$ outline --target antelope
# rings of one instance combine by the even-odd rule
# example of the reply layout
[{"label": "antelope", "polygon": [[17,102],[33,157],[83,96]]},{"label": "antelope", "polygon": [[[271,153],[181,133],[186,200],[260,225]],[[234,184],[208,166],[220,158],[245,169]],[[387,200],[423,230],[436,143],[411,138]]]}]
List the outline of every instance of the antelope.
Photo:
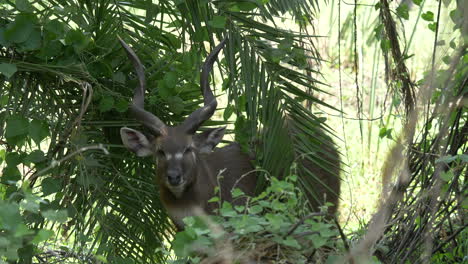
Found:
[{"label": "antelope", "polygon": [[[123,40],[118,38],[133,65],[138,79],[138,84],[135,89],[130,110],[138,121],[150,131],[151,135],[147,136],[136,130],[126,127],[121,128],[120,133],[123,144],[138,156],[142,157],[154,155],[157,165],[156,180],[159,189],[161,202],[178,230],[183,230],[184,226],[182,219],[187,216],[192,216],[201,208],[204,213],[211,214],[218,208],[218,203],[211,203],[207,201],[214,196],[215,187],[219,184],[221,200],[239,204],[246,201],[237,198],[234,202],[230,191],[235,187],[240,189],[246,194],[250,196],[254,195],[257,180],[249,156],[242,152],[238,143],[232,143],[221,148],[215,148],[224,136],[226,127],[212,128],[200,133],[196,133],[200,126],[214,114],[217,106],[217,101],[209,85],[209,75],[219,53],[225,44],[225,40],[216,46],[206,59],[202,67],[200,79],[201,91],[203,95],[204,105],[190,114],[181,124],[171,127],[166,125],[157,117],[144,109],[144,96],[146,83],[145,79],[144,68],[137,55]],[[329,183],[327,172],[317,172],[324,175],[325,183]],[[332,190],[339,192],[339,179],[337,188],[332,186]],[[329,199],[336,204],[337,199]],[[335,181],[330,184],[336,185]],[[221,173],[223,177],[218,177]]]}]

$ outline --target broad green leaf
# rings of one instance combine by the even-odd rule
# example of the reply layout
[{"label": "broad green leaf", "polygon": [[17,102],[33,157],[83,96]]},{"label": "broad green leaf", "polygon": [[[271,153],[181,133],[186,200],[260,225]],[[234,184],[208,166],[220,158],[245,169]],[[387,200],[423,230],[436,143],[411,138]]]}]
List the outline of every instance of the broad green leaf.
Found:
[{"label": "broad green leaf", "polygon": [[74,29],[67,32],[65,39],[65,43],[68,45],[72,45],[77,53],[80,52],[85,49],[88,45],[90,41],[90,40],[82,31],[78,29]]},{"label": "broad green leaf", "polygon": [[16,6],[18,10],[25,12],[32,12],[34,9],[30,2],[27,0],[16,0]]},{"label": "broad green leaf", "polygon": [[396,8],[396,12],[398,16],[406,20],[410,19],[409,18],[409,12],[408,5],[406,4],[402,4]]},{"label": "broad green leaf", "polygon": [[48,136],[49,136],[49,127],[47,123],[46,122],[34,119],[30,123],[28,129],[29,134],[36,144],[39,145],[42,141],[44,139]]},{"label": "broad green leaf", "polygon": [[237,214],[230,203],[228,202],[223,202],[222,207],[220,210],[220,214],[225,217],[233,217],[237,215]]},{"label": "broad green leaf", "polygon": [[452,172],[450,171],[444,171],[440,173],[440,177],[443,181],[448,182],[453,179],[454,176]]},{"label": "broad green leaf", "polygon": [[31,33],[28,38],[25,42],[20,43],[20,50],[25,51],[31,51],[38,50],[41,48],[42,42],[42,38],[41,33],[38,29],[34,29]]},{"label": "broad green leaf", "polygon": [[239,10],[244,11],[250,11],[258,7],[257,6],[257,5],[251,2],[237,2],[236,5]]},{"label": "broad green leaf", "polygon": [[428,28],[432,31],[435,32],[437,28],[437,23],[435,22],[433,23],[428,24]]},{"label": "broad green leaf", "polygon": [[[9,78],[14,75],[13,74],[17,72],[17,68],[15,64],[4,63],[0,63],[0,73],[1,73],[8,78]],[[4,95],[6,99],[7,100],[3,99],[3,95],[2,98],[2,107],[4,101],[6,104],[8,97],[5,95]]]},{"label": "broad green leaf", "polygon": [[49,220],[61,223],[65,223],[66,222],[68,217],[67,210],[47,210],[42,212],[41,211],[42,216]]},{"label": "broad green leaf", "polygon": [[224,29],[226,24],[226,17],[222,16],[214,16],[212,20],[208,21],[208,25],[209,25],[214,28]]},{"label": "broad green leaf", "polygon": [[419,6],[420,6],[423,0],[412,0],[414,4],[415,4]]},{"label": "broad green leaf", "polygon": [[435,160],[436,163],[442,162],[448,164],[457,159],[457,156],[453,156],[447,155],[449,156],[444,156]]},{"label": "broad green leaf", "polygon": [[229,104],[228,104],[224,110],[223,117],[223,118],[225,121],[229,120],[229,119],[232,115],[234,113],[235,107],[233,105]]},{"label": "broad green leaf", "polygon": [[65,35],[65,27],[63,23],[56,19],[49,21],[44,27],[45,29],[55,34],[57,38],[61,38],[62,37]]},{"label": "broad green leaf", "polygon": [[6,39],[5,34],[6,29],[4,27],[0,27],[0,46],[9,47],[11,46],[11,43]]},{"label": "broad green leaf", "polygon": [[37,234],[32,241],[32,243],[36,244],[46,240],[50,238],[54,235],[54,232],[50,230],[42,229],[41,228]]},{"label": "broad green leaf", "polygon": [[34,213],[37,213],[39,210],[40,206],[37,200],[39,200],[30,194],[26,196],[26,198],[21,201],[20,206],[21,204],[21,209]]},{"label": "broad green leaf", "polygon": [[0,203],[0,224],[2,229],[10,230],[14,230],[14,228],[16,228],[18,224],[22,222],[22,220],[19,209],[19,205],[16,203],[6,203],[2,200]]},{"label": "broad green leaf", "polygon": [[166,99],[170,97],[174,94],[174,87],[170,87],[167,85],[165,80],[160,80],[158,83],[158,91],[159,95],[162,99]]},{"label": "broad green leaf", "polygon": [[422,19],[430,22],[434,21],[434,16],[433,12],[429,11],[426,11],[428,12],[422,14],[421,17]]},{"label": "broad green leaf", "polygon": [[255,205],[249,208],[249,213],[254,214],[258,214],[262,212],[263,211],[263,207],[259,205]]},{"label": "broad green leaf", "polygon": [[[9,97],[8,95],[3,95],[1,96],[0,97],[0,107],[4,107],[7,106]],[[1,69],[1,65],[0,67]]]},{"label": "broad green leaf", "polygon": [[7,140],[7,142],[13,145],[16,145],[21,142],[25,139],[28,133],[28,127],[29,123],[27,119],[23,117],[19,116],[12,116],[8,118],[5,131],[5,137]]},{"label": "broad green leaf", "polygon": [[100,112],[106,112],[110,110],[114,107],[114,98],[111,96],[107,95],[107,96],[102,97],[99,104],[99,108]]},{"label": "broad green leaf", "polygon": [[113,74],[113,75],[112,79],[117,82],[123,84],[125,84],[126,78],[124,73],[120,71],[118,72]]},{"label": "broad green leaf", "polygon": [[7,25],[4,35],[5,39],[10,42],[19,43],[23,42],[27,40],[34,29],[35,25],[34,26],[35,18],[33,15],[23,14],[19,14],[21,15],[16,16],[15,21]]},{"label": "broad green leaf", "polygon": [[13,167],[18,165],[23,162],[25,156],[24,153],[12,152],[8,152],[6,155],[5,160],[8,166],[12,166]]},{"label": "broad green leaf", "polygon": [[8,166],[4,168],[2,172],[2,177],[0,177],[0,181],[3,183],[7,184],[11,184],[11,182],[16,182],[20,180],[21,180],[22,175],[19,170],[16,166]]},{"label": "broad green leaf", "polygon": [[209,198],[208,203],[214,202],[216,202],[220,201],[219,197],[214,197],[210,199]]},{"label": "broad green leaf", "polygon": [[127,100],[123,98],[118,98],[116,102],[114,108],[119,112],[126,112],[128,110],[129,104]]},{"label": "broad green leaf", "polygon": [[468,163],[468,155],[466,154],[460,154],[458,155],[457,155],[460,161],[464,163]]},{"label": "broad green leaf", "polygon": [[298,249],[302,248],[301,247],[301,246],[297,241],[297,240],[290,236],[288,237],[287,238],[282,240],[281,243],[282,244],[286,246],[292,247]]},{"label": "broad green leaf", "polygon": [[7,120],[6,125],[6,129],[5,136],[7,139],[15,137],[20,136],[26,135],[28,132],[28,121],[26,118],[18,116],[12,116]]},{"label": "broad green leaf", "polygon": [[178,78],[176,73],[172,72],[168,72],[164,77],[164,81],[168,88],[171,89],[175,89],[175,87],[177,84],[177,80]]},{"label": "broad green leaf", "polygon": [[174,114],[179,115],[184,111],[184,102],[180,97],[174,96],[172,96],[166,99],[170,109]]},{"label": "broad green leaf", "polygon": [[315,249],[317,249],[323,246],[327,243],[327,239],[324,238],[319,235],[315,234],[307,237],[312,243]]},{"label": "broad green leaf", "polygon": [[232,193],[232,197],[235,198],[239,197],[240,196],[245,195],[243,191],[238,188],[234,188],[231,193]]},{"label": "broad green leaf", "polygon": [[41,162],[45,160],[46,160],[46,158],[43,152],[44,151],[39,150],[35,150],[31,152],[25,159],[26,162],[30,162],[36,164]]}]

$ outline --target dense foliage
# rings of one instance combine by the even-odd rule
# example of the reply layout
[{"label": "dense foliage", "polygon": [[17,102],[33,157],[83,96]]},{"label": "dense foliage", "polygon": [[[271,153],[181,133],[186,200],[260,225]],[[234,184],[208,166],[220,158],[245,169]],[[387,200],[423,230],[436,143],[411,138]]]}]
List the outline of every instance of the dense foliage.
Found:
[{"label": "dense foliage", "polygon": [[[160,263],[189,256],[194,261],[209,261],[228,256],[234,259],[261,259],[286,263],[364,261],[391,263],[452,263],[466,261],[468,249],[466,211],[468,207],[467,170],[468,7],[464,0],[450,1],[412,0],[398,4],[384,0],[368,5],[356,1],[346,19],[341,21],[343,1],[329,3],[338,11],[338,41],[332,45],[330,64],[337,69],[329,78],[339,78],[338,85],[331,87],[333,95],[340,95],[340,104],[329,105],[320,80],[320,56],[317,50],[318,40],[309,33],[323,3],[311,0],[183,1],[158,1],[4,0],[0,7],[0,263]],[[229,125],[233,138],[247,151],[254,150],[259,173],[265,176],[257,197],[249,197],[250,204],[244,208],[222,203],[219,219],[209,220],[186,219],[187,230],[174,236],[174,229],[161,205],[153,179],[154,165],[151,159],[140,159],[124,150],[118,133],[121,126],[138,126],[127,111],[136,82],[132,67],[118,43],[117,36],[122,37],[135,50],[145,66],[148,83],[145,107],[168,124],[176,124],[200,105],[199,68],[204,58],[221,39],[228,36],[228,42],[215,66],[212,82],[223,106],[216,120],[205,122],[206,126]],[[282,180],[275,179],[300,156],[309,156],[316,166],[332,171],[322,155],[314,155],[329,138],[313,138],[319,128],[332,136],[341,128],[325,126],[323,111],[334,110],[343,118],[343,100],[349,100],[357,113],[359,136],[364,143],[363,124],[367,109],[371,120],[378,105],[384,109],[379,118],[379,134],[370,136],[391,140],[393,144],[380,175],[383,185],[378,209],[369,223],[362,223],[357,230],[343,233],[337,223],[321,213],[310,213],[304,206],[303,193],[311,190],[317,182],[315,175],[288,170],[289,178]],[[414,64],[412,60],[425,45],[430,47],[430,63]],[[374,54],[372,73],[362,73],[366,62],[360,61],[371,49]],[[369,106],[362,105],[368,90],[360,85],[368,74],[371,79]],[[377,78],[382,78],[383,102],[375,102]],[[349,87],[342,85],[342,69],[350,70],[353,80]],[[433,42],[412,39],[419,30],[427,30]],[[350,90],[353,96],[345,97],[342,90]],[[451,29],[441,34],[442,24]],[[292,126],[297,137],[290,137]],[[237,189],[234,196],[244,196]],[[385,66],[378,68],[380,58]]]},{"label": "dense foliage", "polygon": [[[289,12],[300,27],[309,24],[316,3],[307,1],[261,1],[243,2],[221,1],[106,1],[38,1],[19,0],[1,2],[0,37],[1,104],[2,152],[2,199],[20,225],[3,227],[6,235],[0,249],[8,253],[3,260],[29,262],[33,259],[48,262],[55,253],[90,262],[106,259],[111,263],[130,262],[161,263],[167,256],[160,250],[166,247],[165,241],[170,241],[173,228],[161,206],[152,178],[154,169],[151,160],[140,160],[124,151],[118,133],[120,127],[137,125],[126,112],[135,82],[130,65],[117,41],[118,34],[135,49],[146,68],[148,87],[146,107],[168,124],[175,124],[199,105],[201,95],[199,89],[199,65],[210,49],[226,35],[229,39],[223,57],[214,70],[224,78],[215,81],[215,86],[229,97],[222,120],[209,122],[204,125],[229,124],[235,115],[235,138],[247,150],[251,142],[258,141],[257,131],[263,131],[262,145],[257,145],[260,165],[273,172],[288,168],[294,159],[296,145],[306,152],[313,152],[320,144],[320,139],[311,144],[300,138],[292,143],[287,133],[277,134],[284,127],[283,118],[287,113],[291,121],[315,125],[296,127],[302,134],[310,134],[323,122],[297,103],[296,97],[327,105],[300,89],[306,85],[313,90],[315,80],[303,71],[313,71],[306,62],[307,58],[317,58],[313,50],[308,50],[304,45],[307,36],[299,32],[281,29],[275,24],[279,15]],[[29,211],[19,205],[36,197],[37,208]],[[303,181],[302,186],[310,189],[311,181]],[[316,157],[318,163],[324,157]]]}]

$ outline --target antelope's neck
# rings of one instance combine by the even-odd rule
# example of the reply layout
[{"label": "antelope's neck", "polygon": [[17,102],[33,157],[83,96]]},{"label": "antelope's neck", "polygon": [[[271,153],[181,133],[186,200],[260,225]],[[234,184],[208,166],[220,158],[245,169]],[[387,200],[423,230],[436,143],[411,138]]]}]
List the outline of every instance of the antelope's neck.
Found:
[{"label": "antelope's neck", "polygon": [[170,217],[179,229],[183,228],[183,224],[182,220],[184,217],[196,215],[200,214],[200,212],[211,213],[212,209],[208,204],[208,200],[214,195],[214,189],[216,185],[216,180],[213,175],[209,166],[204,159],[200,159],[198,162],[194,177],[195,180],[191,183],[183,190],[172,190],[160,182],[159,185],[161,200]]}]

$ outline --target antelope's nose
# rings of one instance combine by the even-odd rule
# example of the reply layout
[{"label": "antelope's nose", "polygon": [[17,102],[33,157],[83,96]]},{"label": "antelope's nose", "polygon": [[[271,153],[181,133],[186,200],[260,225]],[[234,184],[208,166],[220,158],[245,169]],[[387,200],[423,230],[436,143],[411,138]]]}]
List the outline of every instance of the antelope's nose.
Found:
[{"label": "antelope's nose", "polygon": [[175,186],[180,184],[182,179],[181,175],[181,171],[180,170],[176,170],[173,169],[169,170],[167,172],[168,181],[170,184]]}]

